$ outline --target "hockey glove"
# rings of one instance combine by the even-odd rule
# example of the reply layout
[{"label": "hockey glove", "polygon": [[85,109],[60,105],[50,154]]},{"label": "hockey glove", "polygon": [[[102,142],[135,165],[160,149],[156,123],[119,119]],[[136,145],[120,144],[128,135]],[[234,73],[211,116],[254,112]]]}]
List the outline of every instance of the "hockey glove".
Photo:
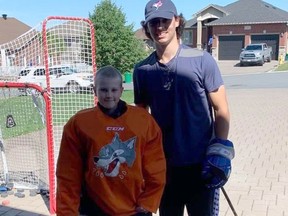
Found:
[{"label": "hockey glove", "polygon": [[216,138],[212,140],[211,141],[206,152],[206,158],[205,158],[202,170],[202,177],[205,182],[205,185],[209,188],[215,189],[224,186],[226,182],[227,182],[231,172],[231,161],[234,157],[234,149],[232,141]]}]

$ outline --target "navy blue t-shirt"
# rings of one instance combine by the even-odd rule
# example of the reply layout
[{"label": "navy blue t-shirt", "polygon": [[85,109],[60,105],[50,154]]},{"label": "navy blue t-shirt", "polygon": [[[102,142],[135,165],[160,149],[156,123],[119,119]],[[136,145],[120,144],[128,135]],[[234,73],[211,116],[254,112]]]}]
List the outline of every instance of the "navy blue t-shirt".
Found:
[{"label": "navy blue t-shirt", "polygon": [[194,49],[184,45],[180,45],[178,52],[174,58],[170,60],[167,64],[163,64],[158,61],[155,51],[147,58],[135,66],[133,76],[135,104],[145,104],[149,106],[152,114],[162,130],[164,148],[168,164],[172,166],[184,166],[202,162],[205,155],[206,147],[213,134],[213,126],[212,109],[208,99],[208,93],[218,89],[223,83],[219,69],[213,57],[208,53],[200,50]]}]

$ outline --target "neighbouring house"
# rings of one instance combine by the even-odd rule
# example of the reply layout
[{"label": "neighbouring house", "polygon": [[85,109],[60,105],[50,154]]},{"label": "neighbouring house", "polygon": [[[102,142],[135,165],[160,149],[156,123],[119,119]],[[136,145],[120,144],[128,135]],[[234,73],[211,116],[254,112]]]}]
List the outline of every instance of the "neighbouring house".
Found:
[{"label": "neighbouring house", "polygon": [[239,0],[235,2],[224,6],[212,4],[208,6],[196,13],[193,19],[187,21],[183,39],[184,43],[192,47],[202,48],[203,44],[208,43],[209,38],[213,37],[212,54],[217,60],[238,60],[240,52],[247,44],[265,42],[272,47],[273,53],[272,59],[278,60],[279,56],[287,53],[288,21],[288,12],[274,6],[262,0]]},{"label": "neighbouring house", "polygon": [[40,24],[32,28],[22,23],[14,18],[8,18],[3,16],[0,20],[0,74],[18,74],[21,68],[29,66],[33,66],[44,65],[45,58],[44,57],[47,53],[47,61],[50,66],[55,65],[65,64],[82,65],[80,67],[92,65],[92,39],[91,35],[93,27],[91,23],[81,18],[49,17]]},{"label": "neighbouring house", "polygon": [[[267,45],[272,47],[273,52],[272,59],[277,61],[280,55],[284,56],[288,51],[288,12],[274,6],[262,0],[239,0],[225,6],[220,6],[215,4],[211,4],[197,12],[192,19],[187,20],[182,37],[182,43],[195,48],[202,49],[207,48],[216,60],[238,60],[240,53],[245,46],[251,43],[256,43],[265,42]],[[209,42],[213,42],[211,46],[208,46]]]},{"label": "neighbouring house", "polygon": [[6,43],[15,39],[24,33],[30,30],[31,28],[31,27],[16,19],[16,18],[9,17],[8,18],[6,14],[3,14],[1,18],[0,16],[0,45]]},{"label": "neighbouring house", "polygon": [[136,30],[135,35],[135,37],[143,41],[144,41],[145,45],[146,43],[146,48],[147,50],[155,48],[154,47],[154,45],[153,41],[146,36],[144,31],[143,28],[139,28],[141,29]]},{"label": "neighbouring house", "polygon": [[31,27],[16,19],[11,17],[7,17],[7,16],[8,15],[4,14],[0,18],[0,54],[1,52],[0,59],[0,66],[3,67],[7,67],[7,66],[15,64],[14,59],[15,61],[15,55],[16,54],[12,53],[12,49],[5,48],[5,44],[11,42],[26,32],[28,32],[31,28]]}]

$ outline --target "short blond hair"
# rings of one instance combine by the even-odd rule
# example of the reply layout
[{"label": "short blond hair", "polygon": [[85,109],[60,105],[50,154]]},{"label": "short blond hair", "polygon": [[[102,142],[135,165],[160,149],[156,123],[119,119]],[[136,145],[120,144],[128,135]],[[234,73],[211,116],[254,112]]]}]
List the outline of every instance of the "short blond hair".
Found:
[{"label": "short blond hair", "polygon": [[99,69],[96,73],[96,75],[94,79],[94,85],[95,87],[99,79],[104,78],[102,77],[111,78],[118,78],[121,86],[122,86],[123,80],[122,76],[119,70],[118,70],[114,67],[110,65],[106,66],[105,66]]}]

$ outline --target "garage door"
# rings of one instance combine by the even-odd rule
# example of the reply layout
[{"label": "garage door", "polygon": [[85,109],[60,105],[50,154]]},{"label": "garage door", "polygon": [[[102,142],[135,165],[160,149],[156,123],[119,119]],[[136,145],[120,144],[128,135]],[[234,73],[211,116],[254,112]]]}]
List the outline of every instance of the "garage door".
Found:
[{"label": "garage door", "polygon": [[244,46],[244,36],[219,36],[219,60],[239,60],[239,56]]},{"label": "garage door", "polygon": [[272,60],[278,60],[279,48],[279,35],[251,35],[251,43],[267,43],[267,45],[272,47],[273,54],[272,55]]}]

